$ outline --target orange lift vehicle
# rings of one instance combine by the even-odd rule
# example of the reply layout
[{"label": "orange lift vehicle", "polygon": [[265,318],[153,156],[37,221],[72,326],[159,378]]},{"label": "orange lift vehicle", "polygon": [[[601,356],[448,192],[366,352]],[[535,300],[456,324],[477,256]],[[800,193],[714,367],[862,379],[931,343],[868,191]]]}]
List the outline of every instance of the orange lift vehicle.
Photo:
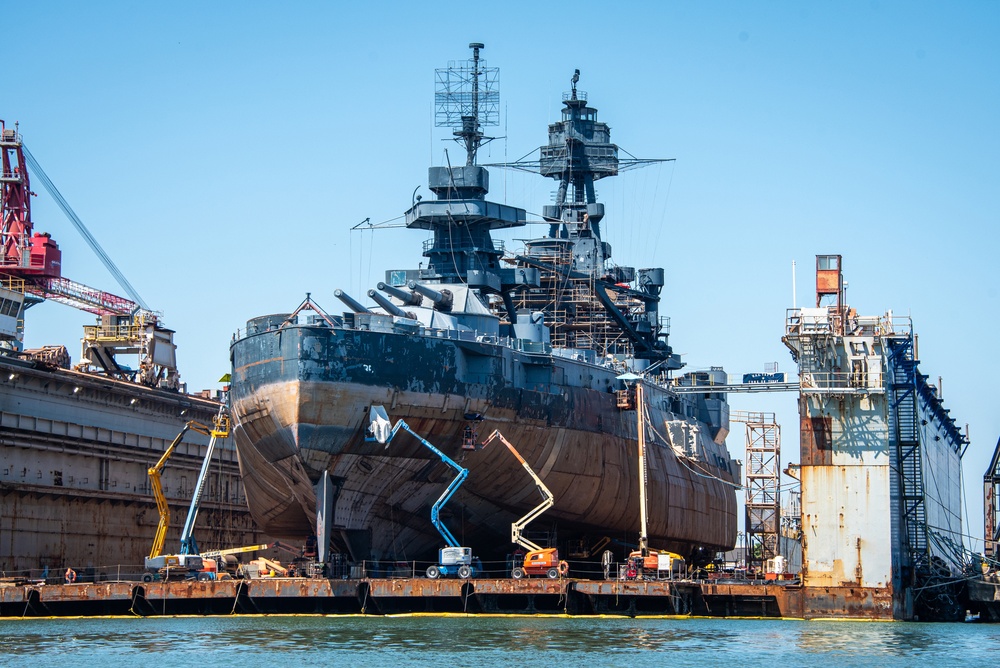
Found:
[{"label": "orange lift vehicle", "polygon": [[554,496],[514,447],[499,431],[495,430],[483,443],[481,447],[485,449],[494,439],[499,439],[518,460],[533,479],[544,500],[524,516],[511,524],[511,538],[512,542],[528,550],[522,565],[513,567],[511,575],[514,579],[521,579],[527,576],[545,576],[552,579],[567,576],[569,569],[568,562],[559,560],[557,548],[543,548],[524,537],[523,532],[528,524],[554,505]]}]

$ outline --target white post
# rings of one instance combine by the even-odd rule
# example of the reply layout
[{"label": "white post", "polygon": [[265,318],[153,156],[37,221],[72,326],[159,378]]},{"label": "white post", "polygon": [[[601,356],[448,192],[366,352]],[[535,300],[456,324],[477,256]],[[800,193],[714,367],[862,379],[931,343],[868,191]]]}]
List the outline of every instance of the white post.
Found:
[{"label": "white post", "polygon": [[797,309],[796,284],[796,261],[793,259],[791,264],[792,270],[792,307]]}]

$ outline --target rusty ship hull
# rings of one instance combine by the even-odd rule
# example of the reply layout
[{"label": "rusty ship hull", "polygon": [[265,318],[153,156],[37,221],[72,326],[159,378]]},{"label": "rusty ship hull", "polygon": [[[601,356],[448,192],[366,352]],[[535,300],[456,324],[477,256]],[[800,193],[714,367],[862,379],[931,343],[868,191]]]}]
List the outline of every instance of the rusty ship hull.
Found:
[{"label": "rusty ship hull", "polygon": [[[637,420],[635,410],[621,410],[609,388],[615,384],[616,370],[550,355],[519,352],[498,344],[442,340],[434,336],[303,325],[276,327],[287,315],[258,318],[232,346],[234,434],[250,508],[257,523],[269,534],[290,539],[307,537],[315,529],[315,482],[325,469],[338,487],[333,520],[342,544],[354,558],[404,559],[431,554],[441,540],[428,520],[428,510],[449,480],[449,473],[414,439],[402,439],[387,449],[364,440],[369,406],[383,404],[394,419],[401,418],[470,470],[466,483],[450,505],[453,530],[474,545],[505,545],[511,521],[538,503],[537,491],[520,466],[503,448],[463,453],[462,442],[468,413],[482,413],[481,433],[500,428],[555,494],[556,503],[546,516],[558,523],[560,539],[595,542],[605,535],[623,543],[634,542],[639,530]],[[652,384],[646,389],[650,422],[666,432],[668,425],[694,427],[690,440],[695,451],[682,456],[669,444],[654,441],[648,451],[650,543],[700,561],[736,542],[736,511],[734,485],[740,475],[724,446],[707,437],[696,438],[698,422],[665,409],[680,406],[680,397]],[[563,380],[559,383],[524,380],[542,375]]]}]

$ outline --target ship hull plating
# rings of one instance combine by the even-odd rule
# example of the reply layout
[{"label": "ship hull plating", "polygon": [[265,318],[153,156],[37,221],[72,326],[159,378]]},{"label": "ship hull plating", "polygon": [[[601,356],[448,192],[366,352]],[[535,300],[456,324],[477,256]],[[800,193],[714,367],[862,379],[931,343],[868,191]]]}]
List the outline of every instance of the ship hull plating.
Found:
[{"label": "ship hull plating", "polygon": [[[403,420],[469,469],[469,476],[444,519],[461,540],[481,551],[508,549],[510,521],[538,504],[538,493],[520,465],[502,448],[463,452],[461,445],[469,414],[482,414],[479,433],[500,429],[545,481],[557,501],[544,520],[557,523],[560,539],[611,538],[625,544],[637,542],[639,527],[637,423],[636,411],[617,408],[615,369],[564,357],[518,351],[500,344],[421,335],[296,325],[278,326],[282,317],[273,317],[268,331],[250,333],[234,342],[232,399],[235,438],[250,509],[257,523],[268,534],[299,539],[315,531],[315,482],[328,470],[337,488],[333,521],[352,558],[404,559],[432,553],[440,541],[429,520],[429,509],[451,476],[415,439],[400,439],[388,448],[363,440],[370,405],[384,404],[391,418]],[[647,447],[650,544],[698,559],[734,545],[736,534],[734,472],[720,432],[713,442],[704,423],[676,415],[677,397],[653,384],[646,389],[649,423],[659,436]],[[691,452],[677,453],[685,444],[670,444],[669,423],[689,430]]]}]

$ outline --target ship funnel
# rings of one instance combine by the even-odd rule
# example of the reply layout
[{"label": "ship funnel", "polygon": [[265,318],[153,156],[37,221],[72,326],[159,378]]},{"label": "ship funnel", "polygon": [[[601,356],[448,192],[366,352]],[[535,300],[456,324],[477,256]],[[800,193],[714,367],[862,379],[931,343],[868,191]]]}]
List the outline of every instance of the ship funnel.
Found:
[{"label": "ship funnel", "polygon": [[368,296],[391,315],[402,318],[409,318],[408,314],[394,304],[387,298],[372,288],[367,293]]},{"label": "ship funnel", "polygon": [[378,289],[400,300],[406,305],[419,306],[422,301],[421,295],[406,291],[382,282],[378,282],[377,287]]},{"label": "ship funnel", "polygon": [[453,303],[453,294],[448,290],[443,288],[440,292],[414,281],[409,281],[408,286],[410,289],[430,299],[434,302],[436,309],[443,311],[450,311]]},{"label": "ship funnel", "polygon": [[371,313],[371,311],[359,303],[346,293],[339,289],[334,291],[334,295],[344,303],[349,308],[355,313]]}]

